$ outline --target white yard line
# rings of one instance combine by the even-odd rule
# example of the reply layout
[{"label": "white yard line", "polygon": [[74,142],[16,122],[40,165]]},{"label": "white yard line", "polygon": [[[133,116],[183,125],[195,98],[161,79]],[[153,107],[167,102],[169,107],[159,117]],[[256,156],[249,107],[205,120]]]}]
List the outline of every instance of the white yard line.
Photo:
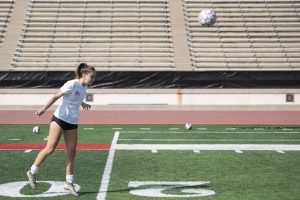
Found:
[{"label": "white yard line", "polygon": [[229,130],[233,131],[237,129],[235,128],[225,128],[225,130]]},{"label": "white yard line", "polygon": [[290,128],[284,128],[281,130],[286,131],[292,131],[294,129]]},{"label": "white yard line", "polygon": [[22,139],[13,138],[12,139],[8,139],[8,140],[13,141],[20,141]]},{"label": "white yard line", "polygon": [[189,130],[185,131],[153,131],[149,132],[135,131],[122,131],[122,133],[150,133],[169,134],[180,133],[199,134],[207,133],[211,134],[225,134],[230,133],[230,134],[234,133],[241,134],[269,134],[267,133],[276,134],[299,134],[300,132],[298,131],[288,131],[290,132],[284,131],[269,132],[265,131],[261,132],[257,131],[247,131],[249,132],[243,131],[198,131]]},{"label": "white yard line", "polygon": [[300,145],[296,145],[274,144],[118,144],[114,146],[116,150],[150,150],[150,151],[154,149],[159,151],[160,150],[181,150],[179,151],[186,150],[195,150],[195,149],[200,151],[203,150],[208,150],[229,151],[279,151],[300,151]]},{"label": "white yard line", "polygon": [[240,150],[235,150],[236,153],[240,153],[240,154],[244,152]]},{"label": "white yard line", "polygon": [[111,150],[110,148],[109,153],[107,160],[102,178],[101,185],[99,189],[99,191],[97,196],[97,200],[105,200],[106,197],[109,184],[110,177],[112,169],[115,152],[115,147],[116,147],[119,136],[119,132],[117,131],[116,131],[113,138],[111,146]]},{"label": "white yard line", "polygon": [[197,141],[214,142],[241,142],[245,141],[262,142],[296,142],[300,141],[300,139],[136,139],[133,138],[129,139],[119,139],[119,141]]}]

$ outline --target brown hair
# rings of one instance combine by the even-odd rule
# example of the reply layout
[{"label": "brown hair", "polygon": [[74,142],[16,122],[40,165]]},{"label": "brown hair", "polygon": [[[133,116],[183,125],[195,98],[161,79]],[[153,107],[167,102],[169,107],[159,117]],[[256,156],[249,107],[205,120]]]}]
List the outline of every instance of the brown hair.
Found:
[{"label": "brown hair", "polygon": [[75,74],[76,74],[76,78],[81,78],[83,74],[94,72],[96,71],[94,67],[90,66],[85,63],[80,63],[76,69]]}]

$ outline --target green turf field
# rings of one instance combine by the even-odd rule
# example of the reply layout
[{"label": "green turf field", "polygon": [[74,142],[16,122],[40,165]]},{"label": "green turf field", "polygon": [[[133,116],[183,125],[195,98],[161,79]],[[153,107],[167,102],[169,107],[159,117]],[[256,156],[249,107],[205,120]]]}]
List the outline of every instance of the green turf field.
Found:
[{"label": "green turf field", "polygon": [[[77,152],[75,172],[75,181],[80,187],[78,199],[136,200],[182,199],[237,200],[298,200],[300,196],[300,150],[285,150],[281,148],[300,147],[300,126],[234,126],[194,125],[190,132],[181,125],[81,125],[79,128],[79,143],[94,144],[112,144],[112,150],[81,150]],[[27,152],[23,150],[0,150],[0,199],[75,199],[54,186],[60,186],[60,181],[65,181],[64,167],[65,151],[57,151],[50,156],[41,167],[38,177],[39,184],[37,190],[33,190],[23,181],[27,181],[26,173],[39,151],[35,150]],[[47,143],[44,139],[47,135],[48,125],[41,125],[41,134],[35,136],[32,132],[33,125],[0,125],[0,144],[36,144]],[[231,148],[237,145],[237,149],[229,150],[204,150],[200,147],[206,145],[216,147],[224,145]],[[273,150],[244,150],[257,145],[267,148],[272,146]],[[12,197],[8,197],[5,193],[10,193]],[[50,194],[54,197],[42,197]]]}]

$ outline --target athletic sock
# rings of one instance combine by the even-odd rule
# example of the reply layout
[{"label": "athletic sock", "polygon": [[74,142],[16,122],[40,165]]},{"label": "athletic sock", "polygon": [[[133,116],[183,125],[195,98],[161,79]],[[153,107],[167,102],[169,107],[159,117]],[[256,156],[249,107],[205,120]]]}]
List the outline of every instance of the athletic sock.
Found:
[{"label": "athletic sock", "polygon": [[74,176],[72,175],[66,175],[66,182],[71,183],[75,182],[74,181]]},{"label": "athletic sock", "polygon": [[30,170],[33,175],[34,173],[34,175],[38,173],[39,169],[39,167],[38,167],[33,164],[34,165],[32,165]]}]

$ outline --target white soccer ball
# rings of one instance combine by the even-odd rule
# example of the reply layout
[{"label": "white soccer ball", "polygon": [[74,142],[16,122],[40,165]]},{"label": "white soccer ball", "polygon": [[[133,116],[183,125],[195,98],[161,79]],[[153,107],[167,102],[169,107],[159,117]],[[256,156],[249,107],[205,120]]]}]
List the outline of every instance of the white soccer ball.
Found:
[{"label": "white soccer ball", "polygon": [[198,20],[201,25],[204,26],[211,26],[215,24],[217,19],[217,16],[215,11],[213,10],[203,10],[199,13],[198,18]]},{"label": "white soccer ball", "polygon": [[40,127],[38,126],[34,126],[33,129],[33,133],[35,134],[39,134],[40,132]]},{"label": "white soccer ball", "polygon": [[185,125],[185,129],[190,130],[192,129],[192,124],[190,123],[186,123]]}]

